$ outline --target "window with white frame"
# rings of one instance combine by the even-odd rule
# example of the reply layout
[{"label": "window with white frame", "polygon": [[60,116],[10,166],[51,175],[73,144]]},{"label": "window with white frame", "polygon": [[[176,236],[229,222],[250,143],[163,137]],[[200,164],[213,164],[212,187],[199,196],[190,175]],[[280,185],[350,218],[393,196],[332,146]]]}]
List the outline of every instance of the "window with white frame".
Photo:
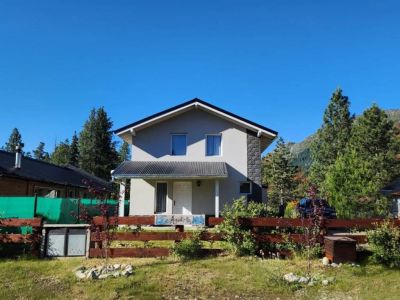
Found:
[{"label": "window with white frame", "polygon": [[221,144],[222,138],[220,134],[212,134],[214,135],[209,134],[211,135],[206,135],[206,156],[220,156],[222,153]]},{"label": "window with white frame", "polygon": [[252,193],[251,182],[247,181],[243,181],[245,182],[240,182],[240,194],[250,194]]},{"label": "window with white frame", "polygon": [[171,155],[175,156],[179,156],[186,155],[187,149],[187,143],[186,134],[172,134],[171,137]]}]

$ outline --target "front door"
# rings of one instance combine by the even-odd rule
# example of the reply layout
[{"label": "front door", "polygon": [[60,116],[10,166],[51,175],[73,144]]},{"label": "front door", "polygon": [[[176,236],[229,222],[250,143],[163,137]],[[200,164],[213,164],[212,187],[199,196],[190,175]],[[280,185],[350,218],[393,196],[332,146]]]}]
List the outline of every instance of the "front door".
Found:
[{"label": "front door", "polygon": [[174,204],[173,213],[176,214],[183,214],[185,215],[192,214],[192,182],[174,182],[173,187],[173,196]]}]

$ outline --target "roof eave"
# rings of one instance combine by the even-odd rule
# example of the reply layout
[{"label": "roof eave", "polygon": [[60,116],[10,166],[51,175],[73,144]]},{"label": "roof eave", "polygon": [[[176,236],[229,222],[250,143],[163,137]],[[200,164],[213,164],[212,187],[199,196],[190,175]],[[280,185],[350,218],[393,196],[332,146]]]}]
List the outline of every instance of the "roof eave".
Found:
[{"label": "roof eave", "polygon": [[239,124],[247,129],[253,130],[259,134],[259,135],[263,134],[269,137],[274,139],[278,134],[278,132],[255,123],[251,121],[234,114],[222,109],[215,106],[202,100],[196,98],[189,101],[160,112],[126,126],[125,126],[114,131],[116,135],[120,136],[130,131],[134,132],[139,128],[147,125],[149,126],[152,124],[169,116],[173,116],[174,114],[178,114],[193,107],[200,108],[207,110],[213,113],[230,120],[235,122]]}]

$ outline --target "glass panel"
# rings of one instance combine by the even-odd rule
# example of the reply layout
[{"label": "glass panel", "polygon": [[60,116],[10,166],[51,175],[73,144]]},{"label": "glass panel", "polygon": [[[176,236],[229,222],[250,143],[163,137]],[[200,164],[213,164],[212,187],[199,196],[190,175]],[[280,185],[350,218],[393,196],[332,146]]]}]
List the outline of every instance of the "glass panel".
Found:
[{"label": "glass panel", "polygon": [[166,212],[166,206],[167,188],[167,183],[157,183],[156,198],[156,213],[161,213]]},{"label": "glass panel", "polygon": [[221,155],[221,136],[219,135],[208,135],[206,141],[206,155],[209,156],[216,156]]},{"label": "glass panel", "polygon": [[174,155],[186,155],[186,135],[172,135],[172,149],[171,154]]},{"label": "glass panel", "polygon": [[86,232],[84,232],[80,234],[69,234],[68,237],[68,245],[67,256],[82,256],[86,255]]},{"label": "glass panel", "polygon": [[240,193],[243,194],[250,194],[251,192],[251,183],[249,182],[241,182],[240,185]]}]

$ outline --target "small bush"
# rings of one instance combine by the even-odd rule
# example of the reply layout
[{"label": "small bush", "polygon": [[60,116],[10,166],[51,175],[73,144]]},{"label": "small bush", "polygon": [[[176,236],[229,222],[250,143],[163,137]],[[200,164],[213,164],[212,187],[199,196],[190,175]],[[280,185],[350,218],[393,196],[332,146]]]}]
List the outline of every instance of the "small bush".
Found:
[{"label": "small bush", "polygon": [[299,216],[299,212],[298,214],[297,207],[298,201],[294,200],[296,201],[292,201],[287,204],[285,209],[284,216],[286,218],[298,218]]},{"label": "small bush", "polygon": [[270,213],[265,204],[261,203],[251,202],[247,203],[246,199],[242,197],[242,198],[236,200],[230,205],[225,205],[222,215],[225,221],[220,225],[219,230],[223,234],[224,238],[228,245],[228,247],[234,255],[239,256],[253,255],[257,253],[259,246],[251,231],[250,227],[244,224],[238,223],[238,218],[259,217],[264,217],[269,215]]},{"label": "small bush", "polygon": [[400,229],[396,227],[389,221],[385,221],[382,225],[379,226],[375,229],[367,232],[368,243],[373,253],[371,259],[375,262],[385,265],[389,267],[393,267],[400,268]]},{"label": "small bush", "polygon": [[183,260],[187,260],[199,258],[200,257],[202,253],[202,249],[201,236],[202,232],[200,231],[195,231],[191,237],[192,238],[182,240],[178,243],[176,243],[172,246],[171,250],[172,254]]}]

